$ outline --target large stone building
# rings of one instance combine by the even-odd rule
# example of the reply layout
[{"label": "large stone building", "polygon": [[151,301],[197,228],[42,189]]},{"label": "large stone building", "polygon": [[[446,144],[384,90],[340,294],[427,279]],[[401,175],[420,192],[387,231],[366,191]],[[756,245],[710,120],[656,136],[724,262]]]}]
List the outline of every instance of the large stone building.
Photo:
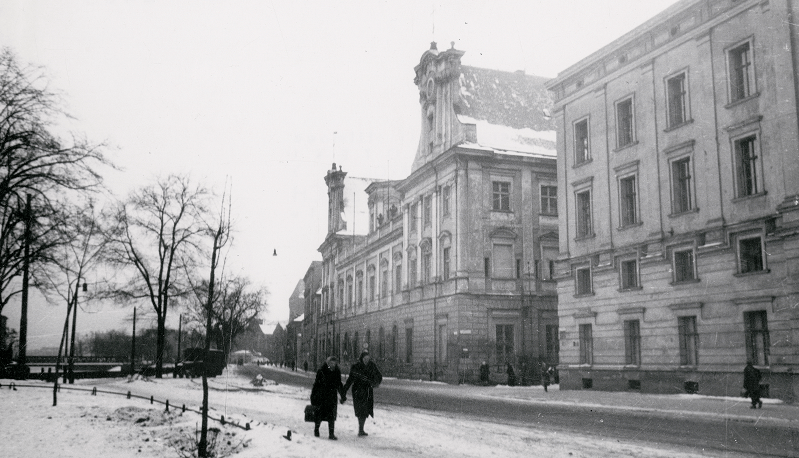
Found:
[{"label": "large stone building", "polygon": [[362,349],[368,348],[387,375],[453,381],[474,380],[481,361],[488,361],[501,382],[508,362],[531,377],[539,360],[557,363],[557,333],[556,286],[551,277],[557,255],[557,195],[553,124],[543,113],[552,106],[541,77],[461,66],[463,52],[453,48],[439,52],[434,43],[415,68],[415,83],[419,90],[421,136],[410,176],[397,181],[356,179],[335,164],[325,175],[329,197],[329,231],[319,250],[323,256],[319,309],[312,313],[316,355],[337,354],[346,361],[354,361]]},{"label": "large stone building", "polygon": [[735,396],[741,391],[743,366],[748,359],[761,369],[770,396],[794,400],[799,392],[799,265],[799,81],[795,2],[783,0],[684,0],[564,71],[546,85],[554,95],[560,194],[560,258],[557,265],[559,309],[561,389],[586,388],[670,393],[686,391]]}]

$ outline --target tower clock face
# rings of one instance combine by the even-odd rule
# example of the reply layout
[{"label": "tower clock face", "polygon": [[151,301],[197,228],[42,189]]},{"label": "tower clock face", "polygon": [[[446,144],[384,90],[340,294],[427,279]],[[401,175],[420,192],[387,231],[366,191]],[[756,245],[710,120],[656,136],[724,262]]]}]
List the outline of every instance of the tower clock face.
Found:
[{"label": "tower clock face", "polygon": [[434,81],[432,77],[430,77],[427,81],[425,90],[427,98],[433,98],[435,94],[435,85]]}]

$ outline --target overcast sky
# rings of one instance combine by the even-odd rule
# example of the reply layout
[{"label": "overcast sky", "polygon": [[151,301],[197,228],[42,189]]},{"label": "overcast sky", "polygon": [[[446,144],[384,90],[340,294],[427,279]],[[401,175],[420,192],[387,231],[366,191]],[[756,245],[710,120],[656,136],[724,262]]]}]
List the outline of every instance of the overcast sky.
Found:
[{"label": "overcast sky", "polygon": [[[463,64],[551,77],[672,5],[676,0],[368,1],[71,1],[0,0],[0,46],[12,47],[21,61],[45,66],[53,88],[63,92],[68,112],[76,118],[75,126],[92,140],[109,142],[108,156],[124,170],[106,173],[107,183],[119,197],[170,172],[188,173],[220,192],[226,179],[232,182],[236,238],[227,263],[227,270],[245,275],[271,291],[267,323],[288,320],[288,297],[312,260],[322,259],[317,249],[325,237],[327,197],[323,177],[334,161],[352,176],[399,179],[407,176],[415,154],[421,122],[413,68],[433,40],[441,50],[454,46],[464,51]],[[29,348],[57,344],[66,306],[34,304],[29,325]],[[88,315],[79,315],[78,332],[127,326],[122,319],[131,313],[111,304],[85,304]],[[19,329],[19,301],[5,307],[12,327]]]}]

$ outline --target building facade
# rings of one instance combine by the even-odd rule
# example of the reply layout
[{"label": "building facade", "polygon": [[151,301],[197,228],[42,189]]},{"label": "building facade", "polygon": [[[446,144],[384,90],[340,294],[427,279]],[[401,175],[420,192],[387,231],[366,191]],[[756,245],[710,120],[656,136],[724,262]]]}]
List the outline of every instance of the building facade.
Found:
[{"label": "building facade", "polygon": [[564,71],[547,84],[555,99],[553,114],[557,130],[560,231],[560,257],[557,268],[561,348],[559,369],[562,389],[636,390],[661,393],[696,392],[719,395],[738,395],[742,386],[742,370],[748,359],[761,369],[769,396],[793,400],[799,393],[799,380],[794,373],[799,365],[799,117],[798,58],[795,3],[788,0],[684,0]]},{"label": "building facade", "polygon": [[421,136],[410,176],[402,180],[362,180],[333,165],[325,177],[329,195],[328,233],[319,250],[322,254],[320,303],[314,315],[316,355],[338,354],[346,362],[355,360],[363,349],[368,349],[386,375],[450,381],[475,381],[480,363],[487,360],[497,381],[503,382],[508,363],[527,381],[537,380],[539,362],[557,363],[557,297],[553,273],[558,248],[556,163],[552,123],[542,112],[552,106],[541,77],[461,66],[462,51],[453,48],[439,53],[434,43],[415,68],[415,83],[419,89]]}]

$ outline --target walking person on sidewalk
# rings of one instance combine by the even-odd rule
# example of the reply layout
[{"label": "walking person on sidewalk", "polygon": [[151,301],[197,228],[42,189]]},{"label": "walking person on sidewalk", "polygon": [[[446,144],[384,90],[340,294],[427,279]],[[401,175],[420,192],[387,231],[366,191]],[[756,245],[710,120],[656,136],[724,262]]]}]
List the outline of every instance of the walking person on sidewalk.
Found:
[{"label": "walking person on sidewalk", "polygon": [[507,363],[507,385],[512,387],[517,385],[516,384],[516,377],[513,368],[510,363]]},{"label": "walking person on sidewalk", "polygon": [[751,399],[751,409],[760,408],[762,407],[762,401],[760,398],[760,389],[761,373],[758,369],[754,367],[751,361],[748,361],[743,372],[744,382],[744,387],[748,395]]},{"label": "walking person on sidewalk", "polygon": [[382,381],[382,375],[375,363],[371,361],[371,357],[366,350],[359,355],[359,361],[352,366],[346,383],[343,389],[344,394],[352,385],[352,394],[354,410],[359,423],[359,429],[358,436],[369,436],[364,430],[365,421],[368,416],[374,417],[374,399],[373,388],[379,386]]},{"label": "walking person on sidewalk", "polygon": [[322,421],[328,422],[329,440],[337,440],[335,433],[335,422],[337,415],[338,394],[340,394],[342,405],[346,400],[346,391],[343,386],[341,380],[341,374],[338,364],[337,356],[329,356],[323,365],[317,372],[316,377],[311,394],[311,403],[315,408],[315,415],[314,419],[315,423],[314,436],[319,437],[320,435],[319,428]]},{"label": "walking person on sidewalk", "polygon": [[547,366],[546,362],[541,362],[540,369],[541,367],[541,374],[542,384],[546,393],[548,391],[548,387],[551,381],[551,368]]}]

